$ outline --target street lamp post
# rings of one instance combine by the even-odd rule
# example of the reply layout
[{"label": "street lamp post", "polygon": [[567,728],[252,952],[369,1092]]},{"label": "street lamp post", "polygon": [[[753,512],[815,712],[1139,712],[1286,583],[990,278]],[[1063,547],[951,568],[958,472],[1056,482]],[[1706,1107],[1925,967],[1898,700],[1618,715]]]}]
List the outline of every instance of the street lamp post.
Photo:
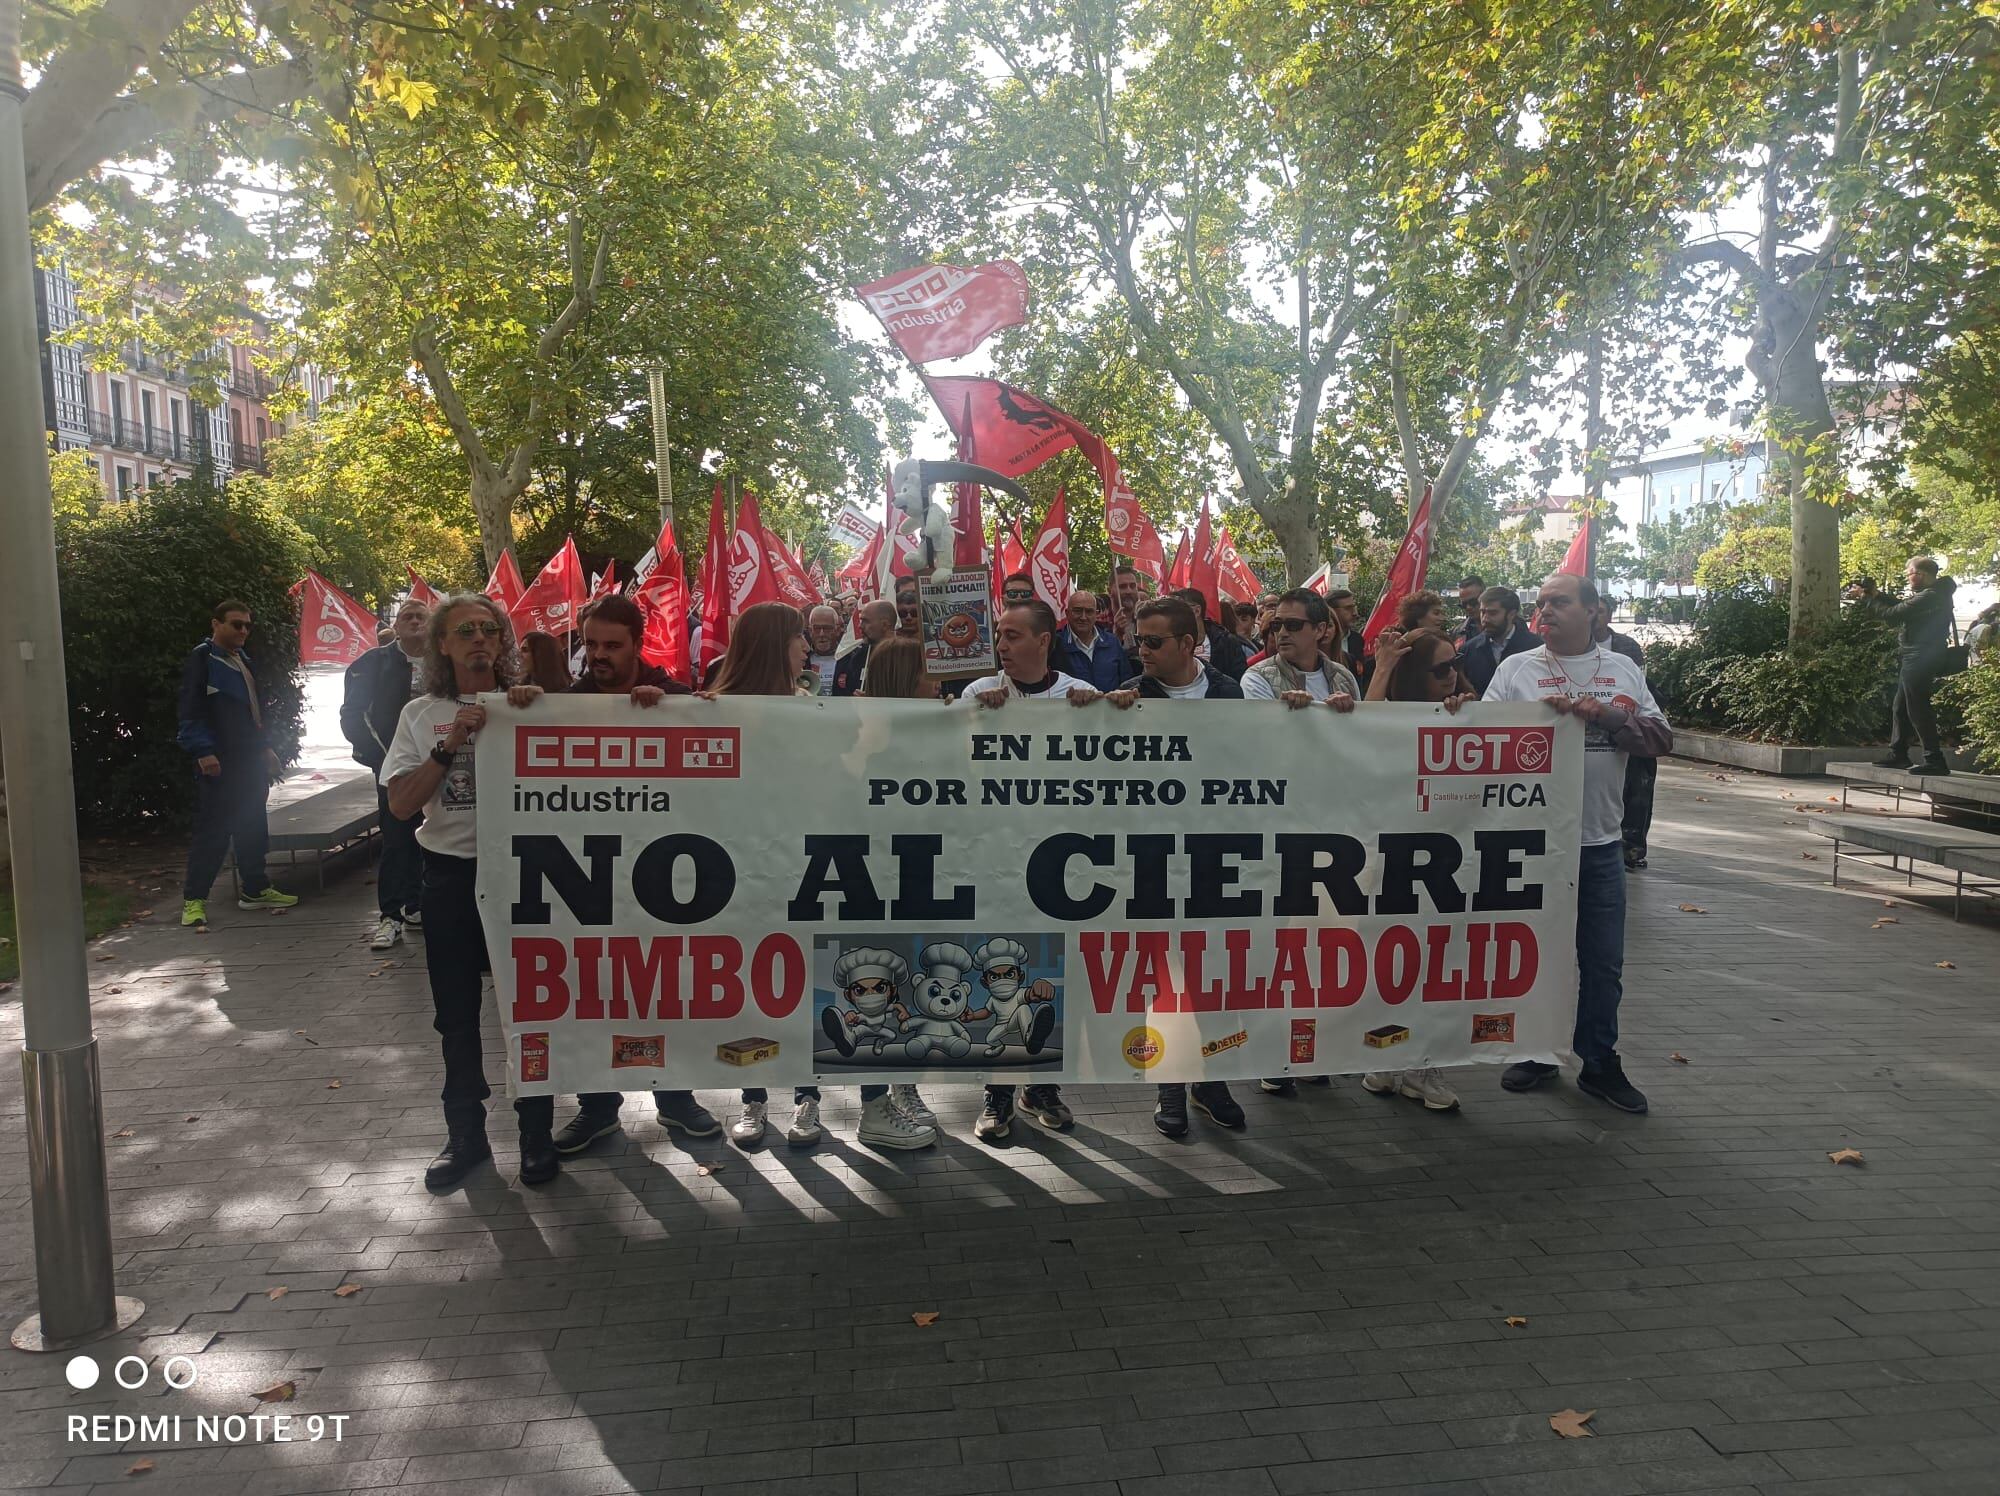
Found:
[{"label": "street lamp post", "polygon": [[23,101],[16,35],[0,35],[0,757],[5,767],[24,1024],[23,1077],[39,1309],[11,1335],[16,1348],[60,1350],[127,1328],[143,1313],[143,1303],[115,1295],[101,1097],[87,981],[66,683],[34,302],[33,264],[22,135]]}]

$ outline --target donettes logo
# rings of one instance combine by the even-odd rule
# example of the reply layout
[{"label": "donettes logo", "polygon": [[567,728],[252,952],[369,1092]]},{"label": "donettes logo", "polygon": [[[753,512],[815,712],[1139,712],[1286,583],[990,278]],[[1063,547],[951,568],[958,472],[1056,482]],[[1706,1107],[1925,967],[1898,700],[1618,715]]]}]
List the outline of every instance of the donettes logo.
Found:
[{"label": "donettes logo", "polygon": [[738,778],[740,773],[740,729],[566,725],[517,729],[515,774],[520,777],[683,778]]},{"label": "donettes logo", "polygon": [[1147,1069],[1157,1064],[1164,1057],[1165,1049],[1163,1035],[1151,1027],[1142,1026],[1131,1029],[1125,1036],[1121,1044],[1121,1052],[1130,1064],[1137,1068]]}]

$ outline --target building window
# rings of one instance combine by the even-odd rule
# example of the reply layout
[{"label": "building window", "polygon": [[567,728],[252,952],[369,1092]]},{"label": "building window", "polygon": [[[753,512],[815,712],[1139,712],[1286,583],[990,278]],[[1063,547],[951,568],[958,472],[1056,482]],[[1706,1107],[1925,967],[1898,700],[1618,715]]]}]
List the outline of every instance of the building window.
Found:
[{"label": "building window", "polygon": [[132,497],[134,478],[133,470],[129,465],[117,464],[116,471],[117,496],[121,500],[126,500]]},{"label": "building window", "polygon": [[259,415],[256,419],[256,425],[258,444],[261,447],[267,444],[269,435],[267,419]]},{"label": "building window", "polygon": [[126,394],[122,380],[114,378],[109,381],[112,430],[112,440],[114,444],[122,444],[124,439],[124,430],[126,422]]},{"label": "building window", "polygon": [[178,398],[170,397],[169,402],[173,455],[176,460],[185,460],[187,455],[185,443],[184,409],[183,402]]},{"label": "building window", "polygon": [[142,390],[140,394],[143,432],[147,448],[151,451],[157,432],[157,407],[155,394],[150,390]]}]

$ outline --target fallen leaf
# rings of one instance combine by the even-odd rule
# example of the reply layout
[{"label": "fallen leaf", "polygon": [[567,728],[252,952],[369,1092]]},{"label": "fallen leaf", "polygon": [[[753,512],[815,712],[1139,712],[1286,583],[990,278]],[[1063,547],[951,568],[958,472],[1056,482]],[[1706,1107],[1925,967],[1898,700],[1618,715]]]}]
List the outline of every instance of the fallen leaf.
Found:
[{"label": "fallen leaf", "polygon": [[133,919],[143,919],[152,917],[155,911],[151,908],[145,908],[133,911],[132,916]]},{"label": "fallen leaf", "polygon": [[1940,960],[1934,963],[1937,968],[1944,969],[1955,969],[1955,963],[1948,960]]},{"label": "fallen leaf", "polygon": [[155,1462],[148,1458],[139,1460],[129,1467],[126,1473],[130,1475],[139,1475],[152,1472],[155,1468]]},{"label": "fallen leaf", "polygon": [[940,1317],[940,1312],[932,1311],[919,1311],[912,1313],[911,1317],[914,1324],[919,1327],[928,1327],[937,1323]]},{"label": "fallen leaf", "polygon": [[113,985],[104,989],[108,995],[114,995],[122,993],[123,989],[121,986]]},{"label": "fallen leaf", "polygon": [[99,962],[109,962],[113,960],[114,956],[108,953],[96,955],[94,959]]},{"label": "fallen leaf", "polygon": [[1889,908],[1895,908],[1896,904],[1891,900],[1882,900],[1882,907]]},{"label": "fallen leaf", "polygon": [[1681,903],[1678,907],[1681,912],[1697,914],[1704,914],[1708,912],[1705,908],[1691,904],[1685,903]]},{"label": "fallen leaf", "polygon": [[1509,1316],[1505,1318],[1504,1323],[1510,1327],[1521,1327],[1527,1325],[1528,1321],[1526,1317],[1522,1316]]},{"label": "fallen leaf", "polygon": [[1594,1417],[1594,1410],[1579,1412],[1573,1409],[1566,1409],[1556,1414],[1550,1415],[1549,1422],[1552,1429],[1565,1439],[1577,1439],[1594,1436],[1584,1425]]},{"label": "fallen leaf", "polygon": [[113,1138],[128,1138],[134,1135],[134,1129],[127,1127],[113,1134]]},{"label": "fallen leaf", "polygon": [[1883,916],[1878,918],[1871,924],[1871,929],[1900,923],[1899,918],[1894,916]]},{"label": "fallen leaf", "polygon": [[1863,1152],[1852,1148],[1844,1148],[1828,1154],[1830,1161],[1836,1164],[1860,1164],[1865,1162]]},{"label": "fallen leaf", "polygon": [[1697,803],[1709,803],[1708,798],[1704,796],[1696,795],[1695,799]]},{"label": "fallen leaf", "polygon": [[287,1295],[290,1291],[286,1285],[270,1288],[267,1293],[267,1299],[274,1301]]},{"label": "fallen leaf", "polygon": [[286,1381],[250,1395],[256,1400],[262,1402],[285,1402],[293,1400],[296,1394],[296,1382]]},{"label": "fallen leaf", "polygon": [[199,1114],[192,1114],[184,1117],[184,1123],[193,1123],[199,1121]]},{"label": "fallen leaf", "polygon": [[1802,860],[1818,860],[1818,854],[1807,852],[1802,852],[1800,856]]},{"label": "fallen leaf", "polygon": [[362,1291],[364,1285],[348,1283],[337,1287],[334,1291],[334,1296],[342,1298],[350,1297]]},{"label": "fallen leaf", "polygon": [[268,912],[273,916],[277,916],[286,914],[290,912],[288,908],[273,908]]},{"label": "fallen leaf", "polygon": [[1670,1060],[1675,1063],[1682,1064],[1689,1064],[1690,1062],[1686,1056],[1677,1051],[1670,1054]]},{"label": "fallen leaf", "polygon": [[326,1089],[342,1089],[343,1082],[339,1079],[335,1079],[328,1083]]},{"label": "fallen leaf", "polygon": [[1830,795],[1825,798],[1831,803],[1840,803],[1839,797]]},{"label": "fallen leaf", "polygon": [[724,1168],[724,1164],[721,1160],[699,1164],[697,1170],[698,1175],[705,1177],[718,1173]]}]

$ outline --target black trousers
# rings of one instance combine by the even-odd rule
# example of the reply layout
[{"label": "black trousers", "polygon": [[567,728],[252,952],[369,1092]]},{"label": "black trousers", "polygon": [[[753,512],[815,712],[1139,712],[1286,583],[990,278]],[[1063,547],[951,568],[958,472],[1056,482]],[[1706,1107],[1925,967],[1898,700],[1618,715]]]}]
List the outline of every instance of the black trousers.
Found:
[{"label": "black trousers", "polygon": [[1628,756],[1623,790],[1624,804],[1622,827],[1622,839],[1624,847],[1643,857],[1647,854],[1649,830],[1653,814],[1658,761],[1655,757]]},{"label": "black trousers", "polygon": [[1901,662],[1893,707],[1893,726],[1890,747],[1893,753],[1909,755],[1913,741],[1920,741],[1925,757],[1942,762],[1944,755],[1932,703],[1932,697],[1942,660],[1933,653],[1904,658]]},{"label": "black trousers", "polygon": [[[491,966],[476,903],[476,860],[443,855],[426,850],[423,854],[422,904],[426,931],[425,952],[434,1005],[434,1027],[440,1036],[444,1073],[441,1101],[447,1125],[452,1134],[484,1130],[486,1100],[491,1094],[484,1075],[481,1027],[482,976]],[[553,1119],[553,1097],[518,1098],[514,1104],[522,1135],[550,1131]]]},{"label": "black trousers", "polygon": [[245,761],[223,760],[220,775],[198,775],[194,823],[184,887],[184,900],[206,900],[232,843],[243,892],[254,896],[270,886],[266,863],[268,840],[267,811],[269,780],[262,756],[252,755]]},{"label": "black trousers", "polygon": [[407,911],[421,909],[422,851],[414,836],[424,820],[421,812],[405,821],[390,814],[386,789],[378,783],[378,810],[381,844],[378,874],[378,904],[382,917],[401,920]]}]

